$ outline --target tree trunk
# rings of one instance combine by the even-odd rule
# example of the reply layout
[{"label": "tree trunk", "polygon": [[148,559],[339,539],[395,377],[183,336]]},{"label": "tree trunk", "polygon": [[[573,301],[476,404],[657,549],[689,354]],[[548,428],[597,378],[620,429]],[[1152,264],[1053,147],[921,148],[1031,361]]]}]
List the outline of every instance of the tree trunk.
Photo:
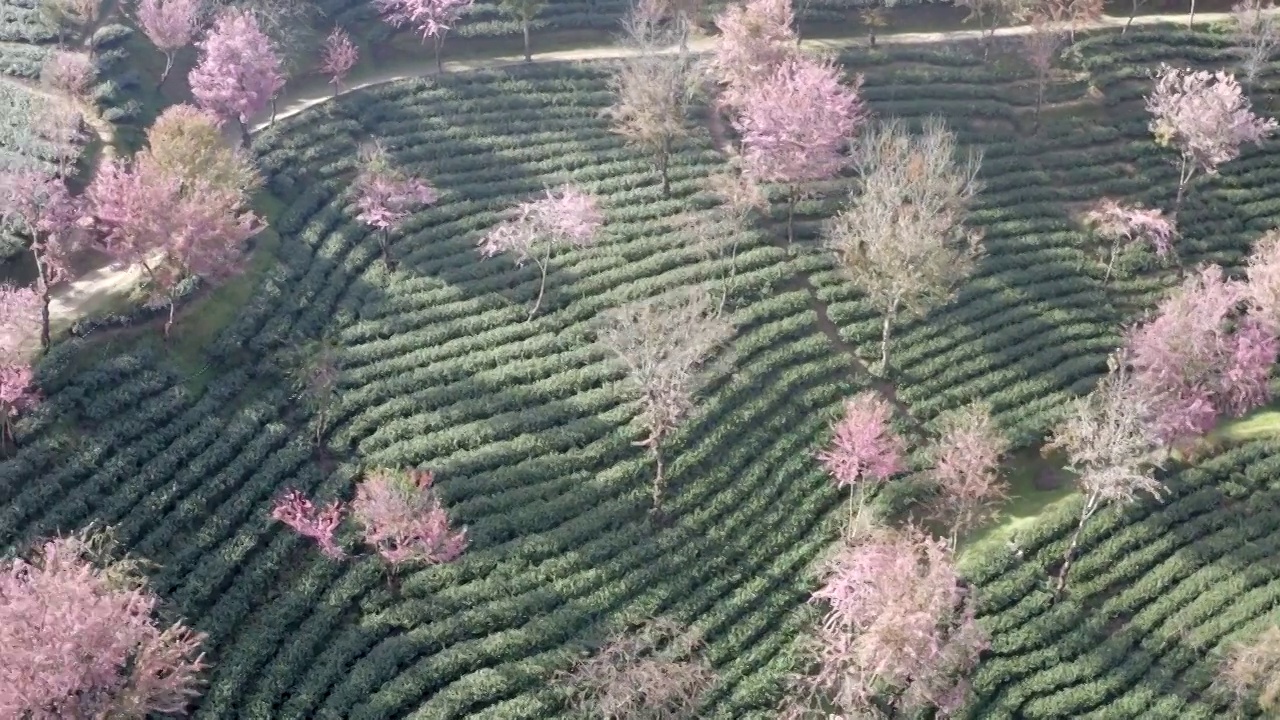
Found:
[{"label": "tree trunk", "polygon": [[794,238],[794,230],[793,225],[794,209],[796,202],[796,189],[795,185],[791,185],[788,189],[787,222],[787,230],[788,246],[792,245]]},{"label": "tree trunk", "polygon": [[888,377],[888,372],[889,342],[891,334],[891,330],[898,306],[898,300],[894,299],[885,315],[882,327],[880,373],[884,377]]},{"label": "tree trunk", "polygon": [[542,262],[538,263],[541,273],[538,295],[526,321],[530,321],[536,314],[543,299],[545,288],[547,272],[552,246],[548,242],[546,253]]},{"label": "tree trunk", "polygon": [[165,53],[165,65],[157,83],[156,88],[157,92],[159,92],[172,68],[174,58],[172,53]]},{"label": "tree trunk", "polygon": [[39,251],[37,250],[38,244],[33,237],[32,252],[37,271],[37,286],[42,301],[41,326],[41,346],[43,351],[47,351],[51,343],[50,320],[50,311],[51,297],[50,286],[46,278]]},{"label": "tree trunk", "polygon": [[443,35],[437,35],[433,40],[436,65],[438,74],[443,74],[442,59]]},{"label": "tree trunk", "polygon": [[1103,284],[1106,285],[1112,272],[1117,253],[1117,243],[1113,241],[1110,252],[1110,258],[1104,276]]},{"label": "tree trunk", "polygon": [[1037,96],[1034,114],[1033,135],[1038,133],[1040,128],[1042,107],[1043,103],[1046,80],[1046,74],[1043,70],[1037,73]]},{"label": "tree trunk", "polygon": [[530,23],[527,18],[522,21],[522,28],[524,52],[524,58],[525,62],[532,62],[530,38]]},{"label": "tree trunk", "polygon": [[664,134],[658,158],[658,166],[661,177],[662,189],[663,198],[670,198],[669,159],[671,148],[671,137]]},{"label": "tree trunk", "polygon": [[379,241],[382,258],[385,267],[390,271],[392,267],[389,248],[389,230],[383,229],[379,235]]},{"label": "tree trunk", "polygon": [[333,96],[334,99],[338,98],[340,93],[340,86],[338,82],[333,83],[334,87]]},{"label": "tree trunk", "polygon": [[272,125],[276,122],[277,110],[277,97],[273,96],[270,100],[270,104],[271,112],[269,121]]},{"label": "tree trunk", "polygon": [[247,149],[250,145],[251,141],[250,133],[247,124],[237,119],[237,123],[241,140],[242,147]]},{"label": "tree trunk", "polygon": [[1175,218],[1179,214],[1184,198],[1186,187],[1194,171],[1194,167],[1190,166],[1188,159],[1184,156],[1181,161],[1180,168],[1180,173],[1174,210],[1173,214]]},{"label": "tree trunk", "polygon": [[869,44],[872,48],[876,47],[876,31],[875,26],[869,26]]},{"label": "tree trunk", "polygon": [[1081,534],[1087,522],[1097,507],[1097,499],[1093,497],[1088,497],[1082,510],[1080,519],[1064,557],[1063,564],[1059,572],[1054,592],[1056,598],[1064,590],[1068,573],[1073,561],[1079,542]]},{"label": "tree trunk", "polygon": [[1125,35],[1132,24],[1136,15],[1139,5],[1140,0],[1132,0],[1131,11],[1128,17],[1126,24],[1122,30],[1122,36]]},{"label": "tree trunk", "polygon": [[664,461],[658,441],[655,440],[651,443],[650,448],[654,458],[656,471],[652,487],[652,496],[653,510],[659,513],[662,509],[666,485]]},{"label": "tree trunk", "polygon": [[176,297],[175,299],[172,294],[169,297],[169,309],[167,319],[163,329],[163,335],[165,343],[168,344],[171,329],[174,323],[176,304]]},{"label": "tree trunk", "polygon": [[1194,20],[1195,8],[1195,0],[1190,0],[1189,12],[1188,19],[1188,29],[1192,29]]}]

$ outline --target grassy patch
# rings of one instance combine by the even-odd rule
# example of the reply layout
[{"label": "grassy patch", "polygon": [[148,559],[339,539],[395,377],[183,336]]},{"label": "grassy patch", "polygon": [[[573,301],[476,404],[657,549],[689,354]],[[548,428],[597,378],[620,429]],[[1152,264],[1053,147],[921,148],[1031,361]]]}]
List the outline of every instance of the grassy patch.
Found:
[{"label": "grassy patch", "polygon": [[[1043,458],[1035,450],[1026,450],[1016,454],[1007,466],[1009,470],[1010,498],[1000,510],[1000,515],[994,523],[971,534],[960,541],[960,550],[962,554],[973,552],[981,546],[1004,541],[1019,529],[1032,525],[1051,507],[1077,492],[1069,474],[1062,470],[1061,466]],[[1050,489],[1043,489],[1037,485],[1037,479],[1047,472],[1056,473],[1060,480],[1058,485]]]}]

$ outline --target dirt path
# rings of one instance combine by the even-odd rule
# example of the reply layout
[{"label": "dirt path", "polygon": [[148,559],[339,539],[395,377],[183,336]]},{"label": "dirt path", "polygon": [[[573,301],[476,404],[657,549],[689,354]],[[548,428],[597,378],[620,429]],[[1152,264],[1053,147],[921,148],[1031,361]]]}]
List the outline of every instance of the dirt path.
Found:
[{"label": "dirt path", "polygon": [[[339,95],[377,85],[436,74],[434,59],[424,52],[422,57],[354,76]],[[284,93],[277,101],[276,120],[282,120],[333,99],[332,89],[320,79],[293,87],[286,86]],[[545,52],[534,55],[535,63],[586,61],[624,58],[636,54],[634,49],[615,45],[604,45],[567,50]],[[922,44],[970,41],[981,39],[981,30],[956,30],[954,31],[895,33],[877,35],[877,44]],[[446,72],[509,67],[525,64],[521,54],[495,57],[443,62]],[[803,41],[801,47],[812,50],[838,50],[867,44],[864,36]],[[1133,22],[1133,26],[1186,22],[1186,13],[1137,16]],[[698,37],[690,40],[689,48],[692,53],[704,53],[713,49],[716,39],[712,37]],[[1124,27],[1128,18],[1106,17],[1080,30]],[[1030,34],[1031,26],[1025,25],[1000,28],[995,31],[995,37],[1010,37]],[[1197,25],[1220,22],[1230,19],[1230,13],[1200,13],[1194,18]],[[258,132],[270,125],[269,110],[253,118],[250,125],[252,132]],[[674,45],[660,52],[675,53],[679,49]]]},{"label": "dirt path", "polygon": [[[136,287],[142,272],[132,268],[102,267],[56,289],[51,311],[54,324],[66,328],[75,320],[108,307]],[[436,74],[433,59],[425,52],[422,57],[355,76],[341,94],[399,80]],[[287,87],[277,103],[276,120],[282,120],[333,99],[332,88],[319,80]],[[636,51],[625,47],[608,45],[547,52],[534,55],[537,63],[615,59],[634,55]],[[969,41],[981,38],[978,29],[939,32],[883,34],[877,37],[880,44],[912,44]],[[508,67],[525,64],[521,55],[444,62],[447,72]],[[865,38],[859,37],[802,41],[803,48],[836,50],[865,44]],[[110,148],[113,137],[112,127],[93,112],[85,112],[86,121],[101,138],[105,148]],[[1138,16],[1132,24],[1185,23],[1186,14]],[[699,37],[689,41],[690,52],[709,52],[714,46],[715,38]],[[1200,13],[1195,19],[1197,24],[1220,22],[1230,18],[1229,13]],[[1024,35],[1030,31],[1029,25],[996,29],[995,37]],[[269,125],[270,112],[264,112],[250,123],[251,132],[259,132]],[[1090,28],[1123,27],[1127,19],[1107,17]],[[35,84],[4,78],[33,92],[49,96],[49,91]],[[673,53],[679,48],[672,46],[662,52]]]}]

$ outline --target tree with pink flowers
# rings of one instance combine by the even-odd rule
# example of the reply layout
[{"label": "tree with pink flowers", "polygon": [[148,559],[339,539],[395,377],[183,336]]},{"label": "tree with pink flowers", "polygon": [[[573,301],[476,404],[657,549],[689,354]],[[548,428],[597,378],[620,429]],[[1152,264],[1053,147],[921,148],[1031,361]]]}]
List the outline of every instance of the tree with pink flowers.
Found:
[{"label": "tree with pink flowers", "polygon": [[23,361],[26,349],[33,335],[39,331],[41,320],[41,299],[39,294],[31,288],[2,284],[0,288],[0,363],[13,363]]},{"label": "tree with pink flowers", "polygon": [[179,621],[165,628],[155,618],[160,601],[129,560],[102,561],[104,545],[93,536],[85,534],[42,541],[27,557],[8,560],[0,565],[0,644],[6,650],[0,654],[0,716],[7,718],[128,718],[140,720],[151,715],[186,715],[191,701],[200,695],[206,665],[200,647],[205,637]]},{"label": "tree with pink flowers", "polygon": [[377,230],[384,264],[390,269],[394,266],[390,254],[390,233],[399,228],[415,208],[435,204],[439,196],[435,189],[425,181],[412,176],[393,164],[389,154],[381,144],[376,141],[361,147],[359,157],[362,168],[354,184],[356,196],[357,220]]},{"label": "tree with pink flowers", "polygon": [[928,474],[937,491],[933,506],[935,515],[950,526],[950,543],[953,548],[961,536],[994,520],[1000,505],[1008,499],[1008,482],[1001,476],[1000,462],[1011,446],[1009,439],[996,425],[988,405],[979,403],[945,413],[937,420],[936,436],[927,449],[931,465]]},{"label": "tree with pink flowers", "polygon": [[905,458],[906,444],[891,426],[893,407],[889,402],[874,391],[865,391],[845,401],[843,415],[834,427],[832,439],[827,447],[818,453],[818,459],[839,489],[850,488],[850,523],[854,517],[854,495],[858,500],[858,509],[856,514],[860,515],[869,486],[882,484],[894,475],[906,469]]},{"label": "tree with pink flowers", "polygon": [[6,440],[11,443],[16,442],[13,430],[14,423],[21,414],[39,404],[41,397],[35,381],[34,370],[29,362],[19,360],[0,363],[0,441]]},{"label": "tree with pink flowers", "polygon": [[530,320],[536,315],[544,296],[548,269],[553,251],[561,247],[585,247],[595,242],[604,220],[596,198],[575,185],[569,184],[554,190],[546,190],[542,198],[522,203],[512,210],[509,217],[484,236],[479,243],[480,254],[487,259],[505,253],[511,253],[518,267],[531,259],[540,269],[540,282],[537,296],[528,316]]},{"label": "tree with pink flowers", "polygon": [[205,12],[205,0],[139,0],[137,18],[140,26],[146,36],[165,57],[165,65],[157,84],[157,89],[163,85],[172,68],[176,53],[191,44],[197,35]]},{"label": "tree with pink flowers", "polygon": [[351,515],[363,532],[363,540],[394,568],[411,561],[426,564],[438,564],[451,562],[459,557],[467,547],[466,528],[455,530],[434,486],[435,476],[431,471],[413,469],[402,471],[379,469],[368,473],[356,489],[356,495],[351,504]]},{"label": "tree with pink flowers", "polygon": [[742,139],[743,172],[759,183],[782,183],[788,188],[787,222],[788,244],[794,240],[793,220],[794,209],[802,184],[835,178],[848,162],[845,150],[856,129],[866,117],[866,110],[857,92],[863,78],[858,75],[848,87],[840,83],[840,71],[832,62],[795,58],[786,62],[748,94],[734,123]]},{"label": "tree with pink flowers", "polygon": [[275,502],[271,515],[273,519],[283,523],[300,535],[316,542],[326,556],[336,560],[343,559],[346,553],[336,544],[335,534],[344,519],[345,507],[341,501],[335,500],[322,508],[317,508],[312,501],[296,489],[290,488],[285,491]]},{"label": "tree with pink flowers", "polygon": [[1260,322],[1265,323],[1273,332],[1280,333],[1280,230],[1270,230],[1255,241],[1252,251],[1247,261],[1247,280],[1244,291],[1251,315]]},{"label": "tree with pink flowers", "polygon": [[719,35],[709,61],[709,70],[722,86],[720,101],[724,107],[736,110],[744,105],[756,87],[763,85],[779,68],[798,57],[797,37],[794,29],[794,15],[790,0],[748,0],[742,4],[730,4],[714,19]]},{"label": "tree with pink flowers", "polygon": [[228,7],[218,15],[205,38],[198,45],[200,52],[199,60],[188,76],[193,95],[198,104],[224,120],[235,120],[238,124],[244,146],[249,144],[248,123],[251,117],[265,109],[285,84],[282,60],[252,13]]},{"label": "tree with pink flowers", "polygon": [[1126,337],[1127,359],[1132,368],[1135,382],[1156,399],[1155,424],[1161,440],[1174,446],[1201,436],[1214,428],[1221,416],[1237,417],[1270,399],[1269,376],[1277,354],[1277,338],[1271,323],[1249,310],[1239,311],[1249,293],[1245,283],[1227,279],[1222,269],[1212,264],[1186,280],[1159,304],[1153,317],[1129,330]]},{"label": "tree with pink flowers", "polygon": [[422,36],[423,42],[430,39],[433,43],[437,72],[443,72],[441,55],[446,36],[455,25],[463,13],[471,7],[475,0],[372,0],[374,6],[385,21],[394,27],[409,26]]},{"label": "tree with pink flowers", "polygon": [[78,224],[83,212],[80,199],[70,194],[63,180],[35,171],[7,171],[0,175],[0,216],[19,225],[31,238],[30,248],[37,272],[36,291],[40,300],[40,345],[47,350],[51,340],[49,311],[52,289],[56,285],[71,279],[70,256],[84,244],[83,232]]},{"label": "tree with pink flowers", "polygon": [[844,538],[820,571],[822,585],[810,600],[826,609],[821,623],[805,638],[804,645],[813,658],[813,671],[799,678],[797,692],[785,704],[783,718],[829,717],[833,710],[845,717],[879,716],[887,707],[903,715],[934,707],[943,716],[963,706],[968,694],[967,678],[989,641],[976,623],[974,597],[963,585],[955,565],[954,551],[948,542],[911,526],[901,530],[874,527]]},{"label": "tree with pink flowers", "polygon": [[358,61],[359,55],[359,50],[346,31],[336,26],[326,38],[322,53],[320,71],[330,78],[328,82],[334,86],[334,98],[338,96],[343,81]]},{"label": "tree with pink flowers", "polygon": [[1121,249],[1138,244],[1150,244],[1160,258],[1166,257],[1172,250],[1177,231],[1174,220],[1165,216],[1161,210],[1134,205],[1123,204],[1111,198],[1101,198],[1083,215],[1083,224],[1097,237],[1110,244],[1109,257],[1103,283],[1108,282],[1118,253]]},{"label": "tree with pink flowers", "polygon": [[1066,550],[1057,578],[1056,591],[1060,593],[1064,588],[1084,528],[1099,509],[1108,504],[1128,504],[1145,494],[1159,500],[1164,493],[1164,485],[1154,476],[1165,455],[1155,424],[1160,411],[1160,401],[1145,384],[1136,380],[1129,366],[1129,360],[1122,354],[1109,359],[1110,372],[1092,392],[1069,405],[1042,450],[1042,455],[1060,451],[1066,455],[1066,468],[1076,476],[1076,484],[1083,498],[1078,523]]},{"label": "tree with pink flowers", "polygon": [[241,270],[245,242],[265,226],[255,214],[245,208],[244,193],[215,188],[204,182],[186,182],[177,174],[160,170],[144,151],[131,165],[117,159],[107,159],[85,192],[87,217],[104,238],[105,249],[122,263],[141,265],[148,275],[154,293],[166,301],[169,312],[163,331],[166,340],[174,323],[177,295],[182,281],[195,275],[212,282],[224,279]]},{"label": "tree with pink flowers", "polygon": [[93,63],[86,54],[60,50],[54,50],[42,65],[40,77],[41,84],[55,92],[65,94],[80,100],[86,100],[96,74]]},{"label": "tree with pink flowers", "polygon": [[1250,142],[1259,144],[1280,126],[1275,120],[1255,114],[1235,77],[1225,71],[1209,72],[1175,68],[1162,63],[1153,91],[1146,99],[1146,108],[1151,115],[1150,128],[1158,145],[1175,147],[1179,153],[1179,176],[1175,212],[1180,208],[1188,184],[1197,171],[1213,176],[1221,165],[1239,156],[1241,146]]}]

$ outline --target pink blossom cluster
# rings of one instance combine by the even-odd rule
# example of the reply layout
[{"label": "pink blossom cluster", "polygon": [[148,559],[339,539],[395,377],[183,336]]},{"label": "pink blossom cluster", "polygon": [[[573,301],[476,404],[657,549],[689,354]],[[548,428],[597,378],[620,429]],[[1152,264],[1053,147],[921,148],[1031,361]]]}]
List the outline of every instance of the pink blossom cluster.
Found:
[{"label": "pink blossom cluster", "polygon": [[463,12],[473,4],[475,0],[373,0],[373,5],[385,21],[395,27],[407,25],[413,27],[424,39],[442,38],[451,28]]},{"label": "pink blossom cluster", "polygon": [[315,540],[325,555],[335,559],[342,559],[346,555],[336,542],[335,534],[343,519],[345,510],[341,501],[335,500],[320,510],[298,490],[290,488],[286,490],[278,500],[272,511],[272,518],[288,526],[300,535]]},{"label": "pink blossom cluster", "polygon": [[245,10],[228,8],[218,15],[206,37],[199,43],[200,59],[188,76],[193,96],[199,105],[211,111],[224,120],[234,119],[246,124],[252,116],[265,109],[286,82],[281,59],[253,14]]},{"label": "pink blossom cluster", "polygon": [[750,97],[752,91],[766,80],[778,68],[799,55],[791,0],[748,0],[742,4],[731,4],[716,17],[714,22],[719,31],[719,39],[714,48],[710,62],[710,69],[725,86],[721,101],[730,107],[738,107]]},{"label": "pink blossom cluster", "polygon": [[363,173],[356,181],[358,220],[370,226],[384,231],[396,228],[407,218],[416,206],[434,204],[438,199],[438,193],[427,182],[392,171],[369,170]]},{"label": "pink blossom cluster", "polygon": [[145,34],[160,51],[170,54],[190,44],[198,33],[201,19],[204,13],[205,0],[140,0],[137,13],[139,23]]},{"label": "pink blossom cluster", "polygon": [[1084,216],[1085,223],[1102,238],[1126,246],[1141,242],[1149,243],[1160,257],[1166,256],[1172,249],[1172,244],[1177,232],[1173,220],[1164,216],[1162,210],[1122,204],[1111,198],[1102,198]]},{"label": "pink blossom cluster", "polygon": [[1158,401],[1154,421],[1161,437],[1166,443],[1201,435],[1212,429],[1221,415],[1238,416],[1270,398],[1269,375],[1279,347],[1273,325],[1261,318],[1256,310],[1239,311],[1249,294],[1247,283],[1227,279],[1219,266],[1210,265],[1188,279],[1158,306],[1154,318],[1131,329],[1127,335],[1127,360],[1133,369],[1134,381]]},{"label": "pink blossom cluster", "polygon": [[145,717],[148,713],[184,715],[191,699],[199,694],[200,674],[205,666],[199,649],[203,636],[178,623],[162,631],[153,617],[159,598],[139,586],[121,586],[106,569],[95,566],[85,556],[83,541],[75,537],[45,541],[33,561],[17,559],[0,564],[0,648],[0,718],[33,718]]},{"label": "pink blossom cluster", "polygon": [[852,487],[862,481],[882,482],[905,469],[904,459],[905,443],[893,430],[890,424],[892,406],[873,391],[866,391],[847,400],[841,420],[836,424],[830,446],[818,453],[818,458],[839,488]]},{"label": "pink blossom cluster", "polygon": [[41,71],[41,82],[55,90],[79,98],[85,97],[96,74],[93,64],[86,54],[59,50],[55,50],[45,62]]},{"label": "pink blossom cluster", "polygon": [[808,679],[809,691],[842,712],[857,715],[875,707],[875,700],[888,690],[903,711],[933,706],[945,714],[961,706],[967,694],[966,676],[976,666],[979,654],[987,645],[987,639],[976,624],[974,607],[959,578],[950,544],[912,526],[900,531],[879,527],[857,537],[847,538],[822,570],[823,583],[810,600],[826,607],[826,615],[811,640],[819,660],[817,673]]},{"label": "pink blossom cluster", "polygon": [[522,264],[531,258],[538,259],[540,249],[548,255],[553,248],[562,245],[583,247],[594,242],[598,230],[605,220],[594,197],[575,185],[566,185],[554,190],[546,190],[543,198],[519,204],[513,211],[512,217],[495,228],[481,239],[479,246],[480,254],[487,258],[506,252],[516,253],[516,264]]},{"label": "pink blossom cluster", "polygon": [[1280,127],[1274,119],[1260,117],[1253,113],[1251,105],[1234,76],[1224,71],[1194,71],[1162,65],[1153,91],[1146,101],[1146,106],[1152,117],[1150,128],[1159,143],[1176,145],[1186,161],[1209,174],[1215,173],[1218,166],[1238,157],[1241,145],[1248,142],[1259,143]]},{"label": "pink blossom cluster", "polygon": [[330,78],[329,82],[335,86],[335,93],[339,88],[342,81],[355,66],[359,57],[359,51],[346,31],[340,28],[334,28],[326,38],[322,53],[320,70]]}]

